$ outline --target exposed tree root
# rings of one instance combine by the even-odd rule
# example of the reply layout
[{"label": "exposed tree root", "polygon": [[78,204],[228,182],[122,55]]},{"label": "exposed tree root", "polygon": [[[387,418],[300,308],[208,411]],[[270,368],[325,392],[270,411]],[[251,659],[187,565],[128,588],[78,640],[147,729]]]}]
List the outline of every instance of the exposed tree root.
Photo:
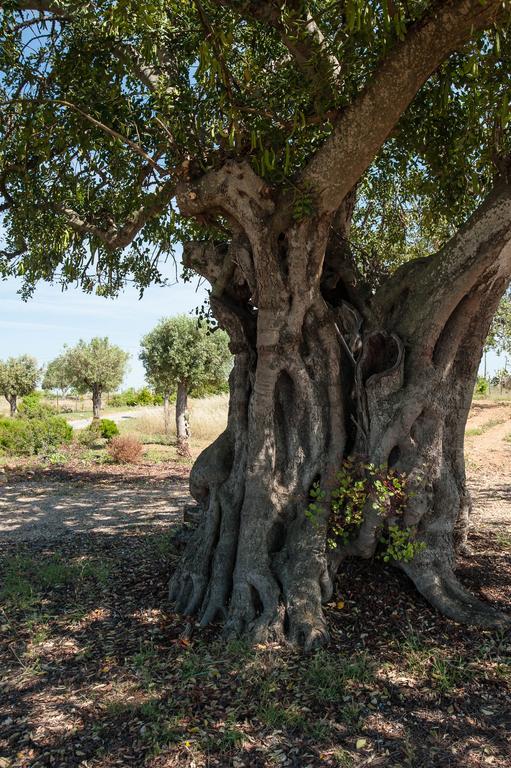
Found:
[{"label": "exposed tree root", "polygon": [[453,572],[447,565],[442,567],[426,567],[417,562],[413,562],[401,566],[414,583],[419,592],[427,599],[429,603],[447,617],[464,624],[469,624],[492,628],[503,628],[511,625],[511,617],[477,598],[465,589],[459,582]]}]

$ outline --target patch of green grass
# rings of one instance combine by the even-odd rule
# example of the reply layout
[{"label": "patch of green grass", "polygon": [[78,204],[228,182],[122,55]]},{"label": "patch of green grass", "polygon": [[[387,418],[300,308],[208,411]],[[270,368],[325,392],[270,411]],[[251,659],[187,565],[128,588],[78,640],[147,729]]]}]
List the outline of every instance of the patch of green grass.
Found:
[{"label": "patch of green grass", "polygon": [[436,688],[445,693],[450,692],[473,678],[473,672],[468,666],[466,660],[461,657],[455,658],[445,658],[435,655],[432,659],[430,670],[430,674]]},{"label": "patch of green grass", "polygon": [[334,750],[331,756],[335,763],[338,768],[350,768],[355,765],[354,758],[349,751],[339,748]]},{"label": "patch of green grass", "polygon": [[304,681],[313,691],[315,698],[321,702],[337,702],[345,695],[350,682],[364,684],[370,683],[374,678],[374,668],[366,652],[356,653],[349,658],[344,657],[324,651],[319,651],[314,655],[304,671]]},{"label": "patch of green grass", "polygon": [[277,703],[266,702],[257,710],[257,715],[263,724],[273,729],[285,729],[302,732],[306,730],[308,723],[308,719],[304,713],[299,709],[297,705],[284,706]]},{"label": "patch of green grass", "polygon": [[507,536],[502,534],[497,534],[495,537],[495,541],[498,546],[502,549],[509,551],[511,550],[511,536]]},{"label": "patch of green grass", "polygon": [[180,665],[180,674],[184,680],[189,680],[198,677],[211,677],[216,678],[220,676],[220,672],[215,665],[213,658],[202,648],[197,651],[188,651],[182,657]]},{"label": "patch of green grass", "polygon": [[314,691],[315,697],[322,702],[335,702],[341,699],[346,691],[345,680],[340,662],[327,652],[323,651],[319,651],[312,658],[304,673],[304,680]]},{"label": "patch of green grass", "polygon": [[482,427],[478,427],[474,428],[470,428],[465,430],[465,434],[467,437],[472,436],[478,436],[483,435],[484,431]]},{"label": "patch of green grass", "polygon": [[130,664],[137,673],[141,681],[145,688],[150,689],[154,687],[156,674],[160,661],[158,652],[151,640],[144,643],[140,642],[139,651],[131,657]]},{"label": "patch of green grass", "polygon": [[184,716],[183,712],[177,712],[167,706],[166,703],[154,698],[144,703],[137,708],[137,714],[145,721],[140,731],[142,738],[149,746],[150,754],[156,756],[172,743],[177,743],[183,739],[184,735],[184,731],[181,725]]},{"label": "patch of green grass", "polygon": [[55,554],[41,559],[37,559],[21,555],[17,555],[8,559],[4,566],[3,582],[0,591],[0,600],[12,607],[25,611],[30,610],[39,602],[43,594],[57,588],[93,581],[105,585],[109,575],[109,567],[107,563],[96,559],[73,562],[64,559],[59,555]]},{"label": "patch of green grass", "polygon": [[291,732],[295,732],[313,738],[315,742],[320,742],[329,738],[331,734],[331,727],[327,720],[322,719],[318,720],[311,719],[311,713],[303,710],[295,704],[290,704],[286,706],[268,700],[259,707],[257,711],[257,716],[263,724],[274,730],[287,730]]},{"label": "patch of green grass", "polygon": [[469,667],[470,660],[459,657],[451,657],[442,653],[441,649],[427,645],[415,634],[411,632],[400,645],[402,657],[402,666],[415,677],[422,679],[430,678],[435,688],[444,693],[450,692],[463,683],[467,682],[473,678],[473,670]]},{"label": "patch of green grass", "polygon": [[151,539],[151,546],[154,550],[156,557],[165,557],[175,552],[175,547],[173,540],[174,535],[172,531],[154,535]]},{"label": "patch of green grass", "polygon": [[[149,434],[139,433],[137,435],[140,441],[145,445],[152,446],[150,445],[159,446],[175,447],[176,441],[175,437],[168,436],[164,434]],[[126,431],[131,433],[128,429]],[[168,457],[168,452],[166,454]]]},{"label": "patch of green grass", "polygon": [[206,752],[215,750],[221,753],[230,753],[239,749],[245,737],[244,733],[239,727],[234,717],[230,715],[226,721],[215,730],[214,734],[210,734],[202,746]]}]

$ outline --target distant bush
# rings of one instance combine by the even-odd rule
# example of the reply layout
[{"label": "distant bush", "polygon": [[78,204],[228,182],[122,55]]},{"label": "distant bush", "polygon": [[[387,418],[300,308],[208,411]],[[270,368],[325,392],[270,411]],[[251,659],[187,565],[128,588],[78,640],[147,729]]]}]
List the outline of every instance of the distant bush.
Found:
[{"label": "distant bush", "polygon": [[190,393],[193,398],[200,399],[217,395],[224,394],[229,392],[229,383],[227,379],[213,384],[203,384],[192,388]]},{"label": "distant bush", "polygon": [[117,436],[112,438],[108,447],[108,451],[113,461],[117,463],[136,463],[139,459],[141,455],[143,447],[141,442],[136,437],[130,436]]},{"label": "distant bush", "polygon": [[85,428],[80,431],[77,438],[79,443],[83,446],[89,448],[93,448],[97,446],[99,442],[103,439],[109,440],[120,433],[116,424],[113,420],[104,418],[106,419],[94,420]]},{"label": "distant bush", "polygon": [[474,394],[478,396],[486,396],[489,392],[489,384],[487,380],[483,377],[478,377],[475,387]]},{"label": "distant bush", "polygon": [[157,405],[162,403],[162,397],[153,393],[148,387],[145,387],[137,390],[133,388],[130,388],[120,393],[112,395],[109,400],[109,405],[113,407],[135,407],[141,405],[149,406],[150,405]]},{"label": "distant bush", "polygon": [[119,435],[119,430],[117,425],[114,421],[110,419],[104,418],[99,421],[99,431],[101,436],[105,439],[109,440],[118,435]]},{"label": "distant bush", "polygon": [[45,455],[51,453],[60,446],[71,441],[73,432],[71,427],[63,418],[55,416],[41,419],[35,418],[0,419],[0,453],[16,456]]},{"label": "distant bush", "polygon": [[23,419],[46,419],[53,416],[57,413],[56,409],[49,405],[43,402],[41,393],[34,392],[24,397],[18,408],[17,417]]}]

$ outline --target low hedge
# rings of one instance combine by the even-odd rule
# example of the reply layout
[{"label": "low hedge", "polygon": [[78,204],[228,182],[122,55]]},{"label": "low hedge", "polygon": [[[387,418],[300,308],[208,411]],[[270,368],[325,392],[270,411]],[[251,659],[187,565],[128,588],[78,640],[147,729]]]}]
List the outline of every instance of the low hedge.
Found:
[{"label": "low hedge", "polygon": [[72,429],[65,419],[57,416],[39,419],[35,418],[25,419],[0,418],[0,454],[15,456],[26,456],[50,453],[62,445],[71,442],[73,433]]}]

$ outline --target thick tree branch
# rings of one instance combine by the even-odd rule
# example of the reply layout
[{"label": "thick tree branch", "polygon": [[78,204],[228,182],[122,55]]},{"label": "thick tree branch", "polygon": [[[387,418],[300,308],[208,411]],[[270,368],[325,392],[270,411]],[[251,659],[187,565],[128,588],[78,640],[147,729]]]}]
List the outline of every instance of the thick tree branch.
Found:
[{"label": "thick tree branch", "polygon": [[316,190],[319,213],[335,211],[349,191],[364,173],[418,91],[445,58],[477,33],[491,25],[502,12],[502,0],[449,0],[437,3],[424,19],[412,26],[405,37],[382,61],[369,83],[339,119],[332,134],[314,156],[302,174],[301,182],[312,186]]},{"label": "thick tree branch", "polygon": [[248,163],[244,162],[227,161],[221,169],[210,171],[196,181],[188,177],[188,162],[182,166],[182,181],[177,185],[176,196],[180,210],[183,215],[197,217],[224,214],[236,221],[241,228],[248,232],[252,230],[255,234],[258,230],[262,233],[264,219],[274,211],[274,204],[270,197],[270,191],[261,178],[256,175]]},{"label": "thick tree branch", "polygon": [[[420,259],[403,265],[378,291],[372,304],[376,317],[380,316],[381,322],[386,314],[393,330],[397,330],[403,338],[425,339],[433,353],[432,346],[451,315],[465,298],[479,285],[487,286],[491,283],[505,283],[511,278],[511,185],[505,177],[498,180],[495,187],[484,202],[450,241],[437,253],[425,259]],[[418,310],[417,306],[428,306],[429,320],[425,322]],[[389,306],[392,310],[389,317]]]},{"label": "thick tree branch", "polygon": [[60,209],[67,219],[70,227],[76,232],[95,237],[105,244],[110,250],[123,248],[130,244],[148,221],[163,212],[170,202],[175,192],[175,186],[173,181],[169,181],[157,191],[147,195],[143,205],[137,211],[133,213],[121,227],[113,224],[107,229],[103,229],[92,223],[85,220],[75,211],[65,206]]}]

